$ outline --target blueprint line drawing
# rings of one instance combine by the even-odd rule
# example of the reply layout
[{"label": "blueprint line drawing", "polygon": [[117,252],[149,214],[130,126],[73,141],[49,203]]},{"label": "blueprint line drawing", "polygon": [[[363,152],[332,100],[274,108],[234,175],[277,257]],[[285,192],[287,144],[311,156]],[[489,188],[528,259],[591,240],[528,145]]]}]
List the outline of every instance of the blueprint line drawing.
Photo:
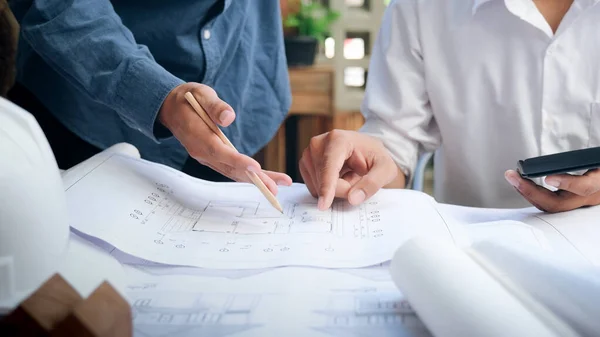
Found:
[{"label": "blueprint line drawing", "polygon": [[215,337],[228,336],[260,327],[262,325],[252,323],[252,315],[260,301],[260,295],[228,294],[211,294],[176,292],[149,292],[133,290],[128,293],[131,304],[134,328],[134,337],[153,337],[174,336],[187,337],[206,336]]},{"label": "blueprint line drawing", "polygon": [[378,293],[374,294],[351,294],[331,296],[325,308],[313,311],[325,319],[321,325],[313,326],[313,329],[335,337],[350,336],[360,337],[381,336],[419,336],[426,337],[431,335],[408,302],[397,293]]},{"label": "blueprint line drawing", "polygon": [[283,234],[308,232],[309,233],[331,233],[334,219],[334,213],[330,210],[326,212],[320,212],[316,210],[316,204],[284,203],[284,215],[280,214],[276,211],[266,207],[261,208],[260,202],[245,202],[239,203],[211,201],[207,206],[195,225],[194,230],[210,230],[216,227],[223,227],[223,219],[226,223],[229,219],[222,216],[224,213],[234,217],[232,222],[228,225],[232,226],[231,232],[238,234],[252,234],[256,233],[256,226],[246,226],[245,219],[257,219],[261,225],[259,233],[276,234]]},{"label": "blueprint line drawing", "polygon": [[433,199],[424,194],[383,191],[356,207],[338,199],[327,211],[319,211],[316,202],[304,185],[297,184],[287,187],[281,187],[277,196],[284,208],[284,214],[277,213],[254,185],[241,183],[213,183],[191,177],[166,166],[113,153],[108,159],[103,159],[89,172],[79,172],[82,177],[68,187],[67,196],[72,226],[80,232],[108,243],[124,253],[161,264],[219,269],[256,269],[295,265],[335,268],[356,268],[370,266],[387,261],[402,242],[416,235],[432,235],[452,239],[448,226],[435,210]]},{"label": "blueprint line drawing", "polygon": [[[208,292],[200,290],[195,292],[189,288],[190,283],[174,283],[164,286],[160,282],[138,283],[128,287],[127,296],[132,308],[135,337],[191,336],[278,336],[282,335],[295,336],[340,336],[370,337],[374,336],[395,337],[432,337],[429,332],[410,305],[399,292],[370,286],[341,289],[329,289],[325,287],[316,293],[289,293],[283,288],[270,291],[255,288],[249,292],[245,291],[244,281],[226,284],[219,289]],[[225,290],[231,286],[235,288],[230,291]],[[384,288],[391,289],[388,284]]]},{"label": "blueprint line drawing", "polygon": [[[157,192],[152,192],[143,202],[152,207],[147,211],[142,211],[143,207],[134,210],[130,213],[130,217],[139,221],[143,225],[153,220],[157,214],[163,214],[167,216],[163,221],[160,231],[162,233],[187,232],[192,231],[247,235],[258,234],[324,233],[333,233],[335,229],[342,230],[335,225],[340,206],[336,204],[330,209],[324,212],[317,210],[316,203],[305,203],[283,202],[284,215],[271,207],[256,201],[228,201],[210,200],[205,207],[198,209],[189,208],[171,199],[168,192],[169,185],[157,184]],[[356,235],[360,234],[357,228]]]},{"label": "blueprint line drawing", "polygon": [[[241,202],[215,201],[210,201],[206,207],[202,210],[193,227],[194,231],[207,231],[248,235],[255,234],[279,234],[302,233],[331,233],[333,229],[333,223],[337,218],[332,210],[321,212],[316,209],[316,203],[284,203],[284,215],[266,206],[261,206],[260,202],[245,201]],[[257,219],[260,226],[253,225]],[[252,223],[246,221],[251,219]]]},{"label": "blueprint line drawing", "polygon": [[[145,205],[133,210],[129,217],[140,221],[141,226],[153,221],[163,222],[153,242],[159,245],[171,243],[176,248],[186,248],[186,244],[166,237],[173,233],[202,232],[220,234],[230,234],[227,245],[219,250],[227,253],[231,245],[236,244],[236,235],[319,234],[327,234],[329,238],[344,238],[344,218],[338,215],[344,210],[343,202],[335,202],[328,211],[319,211],[316,206],[316,202],[283,202],[284,214],[280,213],[267,204],[256,201],[246,201],[208,200],[204,207],[193,208],[180,203],[172,197],[173,192],[169,185],[156,182],[156,191],[151,193],[144,201]],[[360,206],[357,214],[358,222],[352,226],[350,235],[358,239],[365,239],[371,235],[376,238],[383,236],[383,230],[379,229],[369,232],[369,222],[376,222],[380,221],[377,202],[370,202]],[[291,249],[283,244],[276,247],[266,247],[264,252],[270,252],[276,249],[283,252]],[[333,251],[334,248],[327,246],[325,251]],[[252,246],[247,245],[238,249],[244,250]]]}]

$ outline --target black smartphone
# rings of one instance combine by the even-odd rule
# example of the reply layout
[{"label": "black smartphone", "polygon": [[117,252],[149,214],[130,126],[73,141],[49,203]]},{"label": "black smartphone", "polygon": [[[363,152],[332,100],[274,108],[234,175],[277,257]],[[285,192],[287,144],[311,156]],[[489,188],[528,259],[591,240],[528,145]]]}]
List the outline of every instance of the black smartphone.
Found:
[{"label": "black smartphone", "polygon": [[571,151],[548,155],[541,156],[518,161],[517,170],[520,175],[525,178],[533,178],[556,174],[566,173],[597,168],[600,167],[600,147],[595,147],[584,149]]}]

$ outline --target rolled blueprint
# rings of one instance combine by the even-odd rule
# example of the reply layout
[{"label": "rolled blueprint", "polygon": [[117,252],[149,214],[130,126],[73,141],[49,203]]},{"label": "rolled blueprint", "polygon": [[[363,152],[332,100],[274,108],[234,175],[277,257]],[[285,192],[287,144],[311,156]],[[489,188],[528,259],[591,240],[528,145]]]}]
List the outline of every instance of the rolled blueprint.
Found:
[{"label": "rolled blueprint", "polygon": [[394,256],[391,266],[391,274],[394,281],[401,291],[407,298],[419,316],[435,336],[450,337],[461,336],[575,336],[571,329],[551,314],[521,294],[517,295],[518,290],[508,288],[490,273],[468,253],[449,243],[431,239],[415,238],[402,246]]}]

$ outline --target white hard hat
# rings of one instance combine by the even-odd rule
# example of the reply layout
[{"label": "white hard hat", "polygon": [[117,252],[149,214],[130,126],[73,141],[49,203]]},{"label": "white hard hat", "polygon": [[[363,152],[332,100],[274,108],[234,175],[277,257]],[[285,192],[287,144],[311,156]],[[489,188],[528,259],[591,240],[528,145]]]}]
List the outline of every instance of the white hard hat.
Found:
[{"label": "white hard hat", "polygon": [[29,113],[0,96],[0,308],[12,307],[34,291],[47,279],[57,271],[67,249],[69,238],[69,225],[66,199],[58,167],[50,147],[36,120]]}]

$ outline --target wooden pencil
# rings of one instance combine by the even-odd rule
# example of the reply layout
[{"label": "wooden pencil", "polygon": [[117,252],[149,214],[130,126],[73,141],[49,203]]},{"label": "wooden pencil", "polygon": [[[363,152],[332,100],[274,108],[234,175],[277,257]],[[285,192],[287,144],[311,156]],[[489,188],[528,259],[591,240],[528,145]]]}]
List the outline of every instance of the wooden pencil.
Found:
[{"label": "wooden pencil", "polygon": [[[197,101],[191,92],[187,92],[185,95],[186,100],[187,100],[196,112],[207,125],[225,144],[229,146],[237,152],[237,150],[233,144],[229,140],[218,126],[213,121],[210,117]],[[252,182],[261,192],[270,203],[275,208],[283,214],[283,208],[275,197],[255,172],[246,171],[246,174]]]}]

